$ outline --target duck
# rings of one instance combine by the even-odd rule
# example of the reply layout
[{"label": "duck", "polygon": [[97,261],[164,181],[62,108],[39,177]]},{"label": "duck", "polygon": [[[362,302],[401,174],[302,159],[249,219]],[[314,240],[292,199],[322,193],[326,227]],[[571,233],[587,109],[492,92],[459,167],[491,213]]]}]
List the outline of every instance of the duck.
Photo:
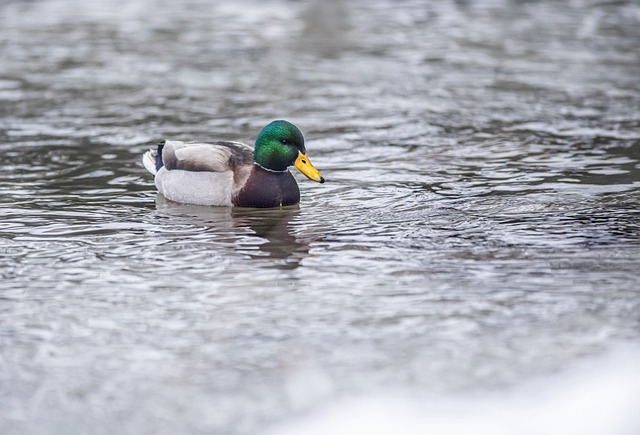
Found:
[{"label": "duck", "polygon": [[165,140],[143,154],[142,162],[147,171],[152,174],[158,191],[167,199],[177,203],[210,206],[225,206],[259,208],[270,208],[297,205],[300,201],[300,189],[288,167],[294,166],[309,179],[324,184],[325,179],[308,158],[303,135],[295,125],[285,120],[275,120],[266,125],[257,136],[254,148],[241,142],[225,141],[203,142],[189,142],[174,140]]}]

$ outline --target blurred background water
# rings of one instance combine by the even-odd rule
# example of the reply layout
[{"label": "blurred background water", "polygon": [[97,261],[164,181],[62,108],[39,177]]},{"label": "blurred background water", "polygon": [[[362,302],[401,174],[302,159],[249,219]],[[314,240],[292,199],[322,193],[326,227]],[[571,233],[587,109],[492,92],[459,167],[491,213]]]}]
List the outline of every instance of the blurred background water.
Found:
[{"label": "blurred background water", "polygon": [[[386,433],[635,435],[640,431],[640,270],[640,6],[637,2],[481,0],[410,1],[190,0],[4,1],[0,3],[0,428],[2,434],[239,434]],[[328,180],[323,186],[298,178],[303,197],[299,209],[257,211],[177,205],[162,200],[140,163],[140,155],[159,138],[253,140],[262,126],[280,117],[296,123],[305,134],[310,157]]]}]

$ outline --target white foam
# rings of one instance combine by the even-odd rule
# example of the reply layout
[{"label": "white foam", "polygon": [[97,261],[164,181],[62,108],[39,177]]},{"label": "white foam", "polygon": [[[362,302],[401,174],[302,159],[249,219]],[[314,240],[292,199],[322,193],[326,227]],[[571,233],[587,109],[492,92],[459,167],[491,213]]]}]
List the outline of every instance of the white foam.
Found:
[{"label": "white foam", "polygon": [[497,392],[471,393],[464,395],[427,395],[418,397],[402,391],[365,397],[342,398],[313,410],[303,416],[284,422],[268,431],[267,435],[360,435],[396,434],[409,435],[442,434],[457,435],[640,435],[640,352],[619,352],[606,358],[577,367],[541,380],[531,381],[510,390]]}]

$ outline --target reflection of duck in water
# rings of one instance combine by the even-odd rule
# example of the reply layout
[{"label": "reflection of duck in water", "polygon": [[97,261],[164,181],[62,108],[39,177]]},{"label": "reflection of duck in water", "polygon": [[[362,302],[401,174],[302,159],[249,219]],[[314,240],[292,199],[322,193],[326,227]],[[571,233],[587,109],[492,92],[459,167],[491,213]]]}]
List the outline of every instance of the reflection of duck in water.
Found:
[{"label": "reflection of duck in water", "polygon": [[311,180],[323,183],[324,179],[307,157],[303,135],[296,126],[286,121],[279,120],[272,122],[262,129],[256,140],[254,149],[242,143],[221,141],[210,143],[171,141],[165,141],[155,150],[147,151],[143,157],[143,164],[149,172],[155,175],[155,183],[160,193],[170,200],[180,203],[215,206],[266,207],[280,207],[298,204],[300,199],[299,187],[287,167],[294,165]]},{"label": "reflection of duck in water", "polygon": [[279,269],[293,269],[297,267],[302,259],[309,254],[309,245],[297,239],[290,231],[290,221],[299,214],[298,206],[279,209],[262,210],[256,209],[252,210],[246,209],[234,209],[233,213],[234,223],[237,227],[243,227],[250,228],[256,236],[266,241],[265,243],[258,245],[258,251],[245,249],[243,252],[254,258],[259,258],[275,260],[285,260],[272,266]]},{"label": "reflection of duck in water", "polygon": [[216,208],[186,204],[178,204],[168,200],[158,193],[156,200],[156,207],[160,215],[171,219],[172,223],[180,225],[188,224],[207,228],[206,232],[215,238],[215,243],[211,243],[211,249],[218,251],[228,245],[233,253],[245,255],[255,259],[259,259],[273,262],[271,267],[279,269],[293,269],[297,267],[302,259],[308,255],[309,249],[309,243],[298,239],[295,235],[291,233],[290,222],[300,213],[298,205],[278,209],[222,208]]}]

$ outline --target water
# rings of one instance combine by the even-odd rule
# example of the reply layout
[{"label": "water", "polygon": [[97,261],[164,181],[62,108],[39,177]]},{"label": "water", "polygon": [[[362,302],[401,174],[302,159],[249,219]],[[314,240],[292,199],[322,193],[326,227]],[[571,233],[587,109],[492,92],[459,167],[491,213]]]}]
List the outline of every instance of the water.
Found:
[{"label": "water", "polygon": [[[640,6],[635,2],[393,1],[93,1],[0,1],[0,432],[10,434],[120,433],[125,434],[277,434],[348,433],[527,433],[632,435],[638,432],[640,333]],[[309,155],[328,181],[321,186],[296,175],[303,195],[299,209],[255,211],[176,205],[162,200],[140,163],[140,155],[159,138],[239,140],[252,143],[261,127],[277,117],[291,120],[305,133]]]}]

